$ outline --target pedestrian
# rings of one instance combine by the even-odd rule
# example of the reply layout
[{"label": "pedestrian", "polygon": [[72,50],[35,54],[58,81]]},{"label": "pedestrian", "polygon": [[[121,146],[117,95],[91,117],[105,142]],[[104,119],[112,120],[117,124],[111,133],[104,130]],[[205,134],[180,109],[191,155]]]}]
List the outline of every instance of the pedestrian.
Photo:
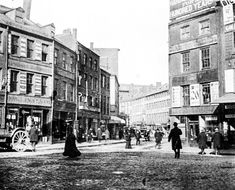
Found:
[{"label": "pedestrian", "polygon": [[81,152],[77,149],[75,141],[76,141],[76,138],[74,134],[73,133],[73,128],[70,126],[68,126],[67,129],[67,136],[65,142],[65,146],[63,154],[65,156],[69,156],[67,157],[73,158],[77,157],[81,155]]},{"label": "pedestrian", "polygon": [[197,139],[197,140],[199,147],[201,150],[199,153],[200,154],[206,154],[204,150],[207,148],[207,143],[206,145],[207,141],[207,137],[205,131],[205,129],[201,129],[201,131],[198,136]]},{"label": "pedestrian", "polygon": [[159,150],[160,149],[161,143],[164,133],[162,132],[157,128],[157,130],[156,130],[154,135],[156,144],[155,147],[156,148],[157,146]]},{"label": "pedestrian", "polygon": [[31,127],[28,133],[29,135],[30,142],[32,147],[32,151],[36,152],[34,151],[36,151],[35,149],[36,145],[38,142],[38,138],[39,132],[34,122],[33,118],[32,117]]},{"label": "pedestrian", "polygon": [[220,151],[219,150],[221,149],[222,141],[222,135],[219,131],[217,127],[215,130],[215,132],[212,137],[213,147],[216,155],[220,154]]},{"label": "pedestrian", "polygon": [[135,136],[136,138],[136,145],[138,145],[139,144],[140,146],[140,141],[141,135],[139,130],[136,130]]},{"label": "pedestrian", "polygon": [[182,133],[181,129],[180,129],[176,126],[178,126],[178,123],[176,122],[173,123],[174,128],[173,129],[172,128],[168,137],[168,141],[169,143],[171,139],[172,143],[172,149],[175,153],[175,158],[180,158],[180,149],[182,149],[181,138],[180,140],[180,135],[182,135]]},{"label": "pedestrian", "polygon": [[211,149],[212,147],[212,135],[211,130],[207,130],[206,134],[207,138],[207,147]]},{"label": "pedestrian", "polygon": [[87,136],[89,144],[92,140],[93,134],[91,127],[88,131]]},{"label": "pedestrian", "polygon": [[131,146],[131,133],[129,129],[126,131],[126,147],[124,148],[129,149],[133,148]]},{"label": "pedestrian", "polygon": [[106,141],[110,139],[110,133],[108,129],[109,128],[106,128],[105,133],[105,139]]},{"label": "pedestrian", "polygon": [[101,142],[102,136],[102,132],[100,128],[98,128],[97,131],[97,137],[99,141],[100,142]]}]

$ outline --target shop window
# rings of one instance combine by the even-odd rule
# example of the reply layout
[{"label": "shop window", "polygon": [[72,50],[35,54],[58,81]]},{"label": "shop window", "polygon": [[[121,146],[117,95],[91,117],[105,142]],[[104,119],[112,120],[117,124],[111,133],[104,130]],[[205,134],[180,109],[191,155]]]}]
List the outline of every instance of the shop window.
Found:
[{"label": "shop window", "polygon": [[181,27],[180,32],[181,35],[181,39],[188,39],[190,36],[190,28],[188,24],[187,26],[185,26]]},{"label": "shop window", "polygon": [[19,36],[12,35],[11,40],[11,53],[14,55],[18,55],[19,49]]},{"label": "shop window", "polygon": [[188,84],[187,86],[183,86],[183,105],[185,106],[189,106],[190,104],[190,89]]},{"label": "shop window", "polygon": [[209,34],[210,32],[210,22],[208,18],[207,20],[206,20],[199,22],[199,33],[200,35]]},{"label": "shop window", "polygon": [[11,71],[10,86],[10,92],[17,92],[18,91],[18,87],[19,85],[18,83],[19,79],[18,81],[19,73],[18,71]]},{"label": "shop window", "polygon": [[210,83],[204,83],[206,84],[202,84],[202,90],[203,104],[209,104],[211,100],[210,91]]},{"label": "shop window", "polygon": [[58,63],[58,57],[59,51],[60,50],[56,49],[54,51],[54,64],[57,65]]},{"label": "shop window", "polygon": [[205,69],[210,68],[210,51],[209,47],[208,47],[201,49],[201,59],[202,69]]},{"label": "shop window", "polygon": [[40,95],[45,96],[47,95],[47,83],[48,77],[44,76],[42,76],[41,81],[42,82],[41,85],[41,92],[42,94]]},{"label": "shop window", "polygon": [[183,72],[186,72],[190,70],[190,58],[189,60],[190,55],[189,57],[190,53],[188,52],[184,52],[186,53],[182,53],[182,60]]},{"label": "shop window", "polygon": [[26,94],[30,94],[33,93],[33,74],[31,74],[27,73],[27,77],[26,81],[27,79],[26,84]]},{"label": "shop window", "polygon": [[42,61],[47,61],[48,53],[48,45],[44,44],[42,44]]},{"label": "shop window", "polygon": [[33,47],[34,41],[28,39],[27,42],[27,58],[33,58]]}]

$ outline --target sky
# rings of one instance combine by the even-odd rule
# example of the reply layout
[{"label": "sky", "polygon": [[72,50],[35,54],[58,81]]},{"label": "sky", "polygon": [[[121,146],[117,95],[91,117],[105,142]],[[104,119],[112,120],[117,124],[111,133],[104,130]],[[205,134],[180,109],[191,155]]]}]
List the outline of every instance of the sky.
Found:
[{"label": "sky", "polygon": [[[168,32],[169,10],[169,0],[163,0],[160,1],[156,0],[65,0],[32,0],[32,3],[30,19],[36,23],[43,25],[54,23],[56,28],[56,34],[61,34],[64,29],[69,28],[77,28],[77,40],[88,48],[90,47],[90,42],[94,42],[94,48],[116,48],[120,49],[119,54],[119,73],[118,78],[120,84],[134,84],[145,85],[156,84],[156,82],[168,83]],[[0,0],[0,4],[12,8],[23,7],[23,0]]]}]

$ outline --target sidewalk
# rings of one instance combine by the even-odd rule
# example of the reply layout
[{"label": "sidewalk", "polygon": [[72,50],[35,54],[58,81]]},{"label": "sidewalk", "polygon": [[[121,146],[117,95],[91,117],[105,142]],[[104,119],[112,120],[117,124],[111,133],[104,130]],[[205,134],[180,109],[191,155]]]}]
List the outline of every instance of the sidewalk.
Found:
[{"label": "sidewalk", "polygon": [[[97,141],[87,142],[77,143],[76,141],[76,145],[78,148],[87,147],[91,147],[104,145],[115,144],[125,143],[125,140],[123,139],[119,140],[106,140],[108,141],[102,140],[100,143],[97,139]],[[37,145],[37,149],[38,151],[53,150],[63,150],[65,145],[65,142],[61,143],[59,143],[51,144],[47,143],[43,144],[45,143],[40,143]]]},{"label": "sidewalk", "polygon": [[[132,145],[133,149],[128,149],[129,152],[130,151],[151,151],[153,150],[158,152],[167,153],[173,153],[171,146],[171,142],[168,142],[166,138],[164,138],[160,149],[156,148],[155,147],[155,143],[154,139],[150,139],[152,140],[146,144],[146,149],[142,150],[144,149],[141,150],[141,147],[135,145],[135,141],[133,138]],[[91,147],[100,146],[104,145],[115,144],[125,143],[127,142],[123,139],[119,140],[107,140],[109,141],[102,140],[101,142],[97,141],[88,142],[76,143],[76,144],[78,148]],[[65,143],[46,144],[40,143],[37,146],[37,150],[39,151],[58,150],[63,150],[65,145]],[[181,153],[186,154],[192,154],[197,155],[200,151],[201,150],[197,147],[191,147],[187,145],[183,144],[183,149],[182,147]],[[235,149],[225,149],[227,150],[222,150],[220,151],[220,155],[235,155]],[[209,153],[213,152],[213,150],[214,149],[205,149],[206,155],[207,156],[214,155]],[[124,148],[123,148],[123,151],[128,150]]]}]

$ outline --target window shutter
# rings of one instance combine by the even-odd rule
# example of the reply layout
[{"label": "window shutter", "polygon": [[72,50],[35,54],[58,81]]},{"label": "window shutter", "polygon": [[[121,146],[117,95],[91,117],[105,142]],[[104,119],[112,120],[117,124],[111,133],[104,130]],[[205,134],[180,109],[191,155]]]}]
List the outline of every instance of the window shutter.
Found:
[{"label": "window shutter", "polygon": [[27,86],[26,81],[26,72],[20,72],[20,94],[26,94],[26,84]]},{"label": "window shutter", "polygon": [[11,54],[11,43],[12,37],[11,39],[11,34],[8,34],[8,53]]},{"label": "window shutter", "polygon": [[212,102],[217,99],[219,98],[219,82],[217,81],[215,82],[211,82],[210,85],[210,90],[211,102]]},{"label": "window shutter", "polygon": [[172,107],[181,107],[182,105],[182,90],[180,86],[175,86],[177,87],[172,87]]},{"label": "window shutter", "polygon": [[48,96],[52,96],[52,91],[53,93],[52,88],[52,77],[48,77],[46,83],[47,81],[47,85],[46,94]]},{"label": "window shutter", "polygon": [[10,90],[10,86],[11,76],[11,72],[10,68],[7,72],[7,90],[9,93]]},{"label": "window shutter", "polygon": [[35,60],[41,60],[42,56],[42,46],[41,42],[37,41],[36,40],[35,47]]},{"label": "window shutter", "polygon": [[53,55],[54,57],[53,49],[52,45],[49,45],[48,50],[48,62],[51,63],[53,62]]},{"label": "window shutter", "polygon": [[27,39],[25,37],[21,37],[20,41],[21,39],[20,44],[20,56],[25,57],[26,57],[27,53]]},{"label": "window shutter", "polygon": [[35,95],[41,96],[41,75],[37,74],[35,76]]}]

